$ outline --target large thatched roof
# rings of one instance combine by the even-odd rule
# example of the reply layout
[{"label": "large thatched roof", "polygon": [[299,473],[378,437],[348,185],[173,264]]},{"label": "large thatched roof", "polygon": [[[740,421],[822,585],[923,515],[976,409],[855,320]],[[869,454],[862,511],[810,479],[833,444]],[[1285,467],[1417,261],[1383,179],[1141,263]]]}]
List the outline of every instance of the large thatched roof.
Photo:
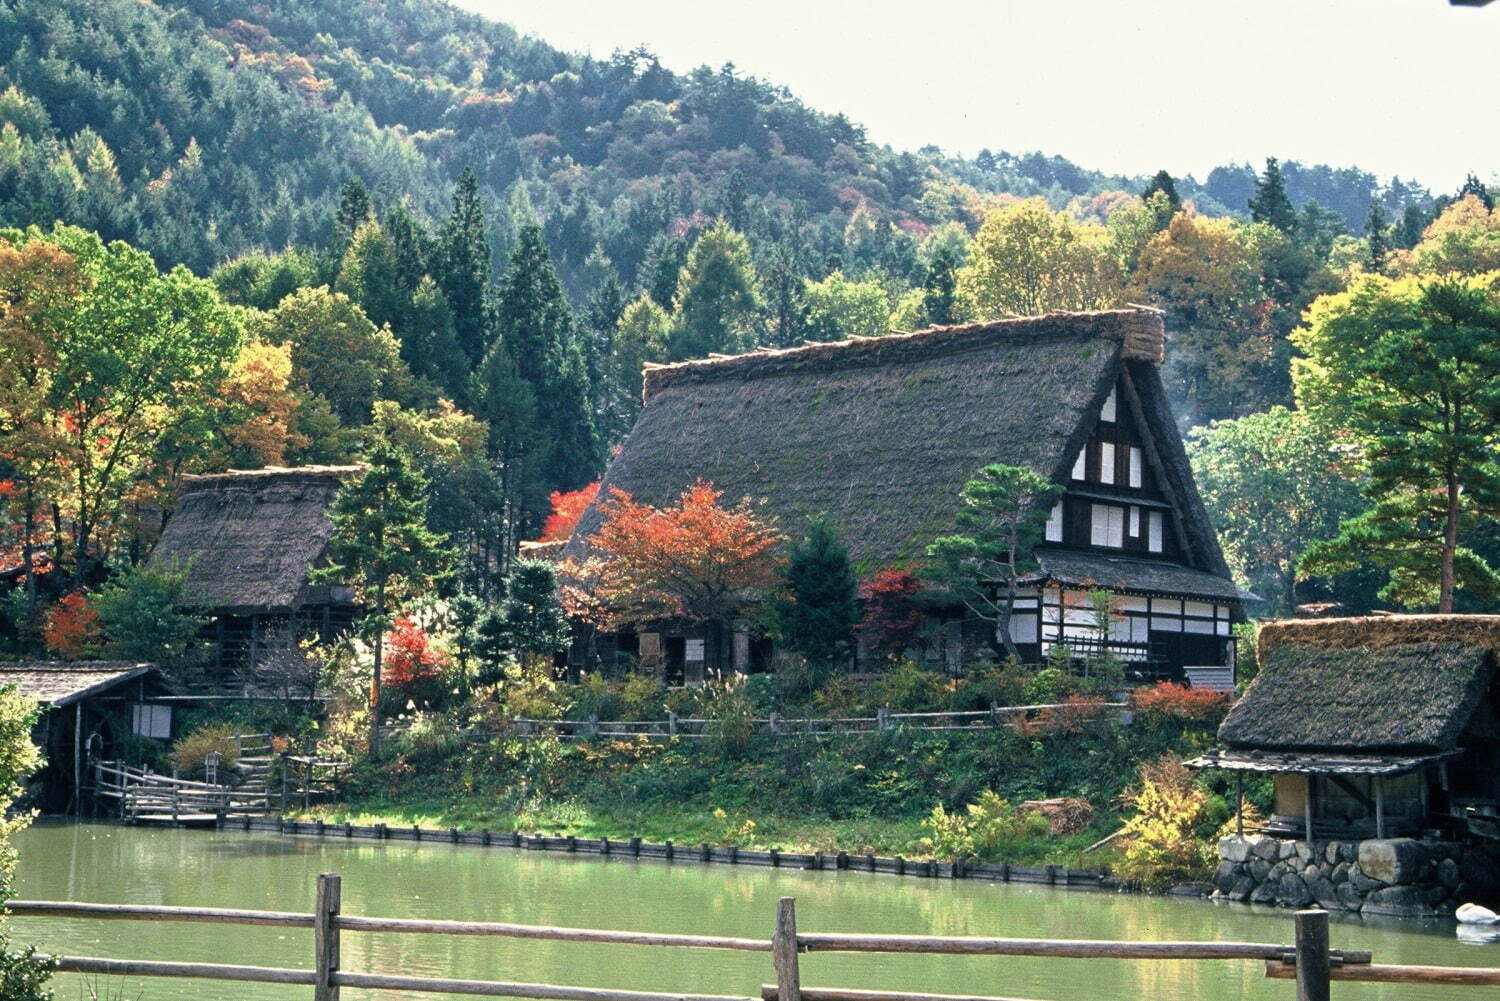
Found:
[{"label": "large thatched roof", "polygon": [[48,707],[61,707],[106,690],[122,683],[140,678],[149,681],[153,689],[160,686],[159,672],[150,664],[127,662],[89,661],[85,662],[48,662],[0,663],[0,687],[15,686],[22,695]]},{"label": "large thatched roof", "polygon": [[1377,618],[1296,620],[1266,624],[1260,634],[1260,673],[1220,727],[1219,737],[1233,748],[1271,750],[1336,750],[1349,752],[1424,753],[1453,751],[1464,732],[1493,726],[1494,708],[1489,701],[1500,643],[1500,616],[1398,616]]},{"label": "large thatched roof", "polygon": [[[1177,488],[1185,498],[1195,565],[1228,579],[1215,537],[1198,500],[1156,369],[1165,339],[1160,316],[1150,310],[1123,310],[1015,319],[675,364],[647,369],[644,412],[603,479],[602,497],[616,487],[653,506],[667,504],[698,479],[710,481],[731,501],[761,499],[784,533],[798,534],[813,515],[826,512],[840,531],[859,571],[915,560],[933,538],[952,531],[959,490],[982,466],[993,463],[1024,465],[1060,483],[1093,429],[1100,405],[1127,365]],[[601,522],[592,506],[581,519],[568,551],[581,552]]]},{"label": "large thatched roof", "polygon": [[152,564],[187,567],[187,595],[195,607],[219,613],[289,612],[308,602],[307,572],[322,559],[333,531],[328,511],[343,478],[360,470],[358,466],[321,466],[241,471],[189,478],[177,507],[152,556]]}]

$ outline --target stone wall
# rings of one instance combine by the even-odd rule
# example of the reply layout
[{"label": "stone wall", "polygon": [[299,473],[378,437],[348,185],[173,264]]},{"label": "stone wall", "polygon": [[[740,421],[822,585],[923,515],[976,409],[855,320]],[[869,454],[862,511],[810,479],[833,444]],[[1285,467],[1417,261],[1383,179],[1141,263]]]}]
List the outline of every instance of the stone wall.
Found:
[{"label": "stone wall", "polygon": [[1493,850],[1476,845],[1408,839],[1389,839],[1358,841],[1284,840],[1267,836],[1229,836],[1219,841],[1220,863],[1213,878],[1216,898],[1291,907],[1321,906],[1326,909],[1406,917],[1448,917],[1463,902],[1494,903],[1500,892],[1500,859]]}]

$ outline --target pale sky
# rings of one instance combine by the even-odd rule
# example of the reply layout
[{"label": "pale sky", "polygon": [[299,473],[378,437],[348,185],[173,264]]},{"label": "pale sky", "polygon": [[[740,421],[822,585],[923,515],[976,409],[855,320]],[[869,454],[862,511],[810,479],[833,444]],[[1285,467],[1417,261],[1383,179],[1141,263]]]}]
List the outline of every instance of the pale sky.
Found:
[{"label": "pale sky", "polygon": [[1457,188],[1469,170],[1489,179],[1500,167],[1500,2],[1485,8],[1452,7],[1444,0],[1172,0],[1153,3],[1098,0],[864,0],[761,0],[733,3],[689,0],[457,0],[460,4],[567,50],[607,57],[614,49],[644,44],[674,71],[732,62],[741,70],[782,85],[819,110],[844,113],[865,126],[871,140],[907,150],[930,144],[968,156],[983,148],[1062,154],[1084,167],[1136,175],[1166,169],[1203,178],[1214,164],[1244,161],[1259,165],[1267,155],[1417,178],[1440,192]]}]

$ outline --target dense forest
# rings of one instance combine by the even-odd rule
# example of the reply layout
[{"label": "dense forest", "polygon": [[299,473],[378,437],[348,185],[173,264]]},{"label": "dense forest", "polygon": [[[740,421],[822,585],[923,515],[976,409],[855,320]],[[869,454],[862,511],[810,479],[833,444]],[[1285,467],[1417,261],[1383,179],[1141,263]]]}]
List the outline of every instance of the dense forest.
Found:
[{"label": "dense forest", "polygon": [[[1219,166],[1206,177],[1111,177],[1041,153],[897,151],[870,143],[860,126],[727,66],[675,74],[644,49],[597,59],[566,54],[504,26],[432,1],[247,3],[242,0],[15,0],[0,6],[0,260],[19,317],[54,316],[61,351],[12,337],[5,348],[11,373],[48,371],[0,386],[0,506],[0,572],[55,562],[52,598],[145,553],[183,474],[249,464],[347,462],[388,441],[410,453],[428,482],[430,521],[464,555],[462,577],[479,593],[493,593],[519,541],[539,535],[555,494],[586,487],[635,419],[642,364],[1010,315],[1146,302],[1169,316],[1168,382],[1237,572],[1279,607],[1319,596],[1369,608],[1381,579],[1362,563],[1327,558],[1328,579],[1292,590],[1302,552],[1368,507],[1336,431],[1306,424],[1294,404],[1295,334],[1310,307],[1368,280],[1442,272],[1474,276],[1500,265],[1492,197],[1477,178],[1450,196],[1357,170],[1276,161]],[[171,341],[180,370],[147,387],[140,359]],[[79,421],[106,388],[137,403]],[[156,325],[127,322],[167,301],[176,304]],[[1308,509],[1288,513],[1289,490],[1312,491]]]}]

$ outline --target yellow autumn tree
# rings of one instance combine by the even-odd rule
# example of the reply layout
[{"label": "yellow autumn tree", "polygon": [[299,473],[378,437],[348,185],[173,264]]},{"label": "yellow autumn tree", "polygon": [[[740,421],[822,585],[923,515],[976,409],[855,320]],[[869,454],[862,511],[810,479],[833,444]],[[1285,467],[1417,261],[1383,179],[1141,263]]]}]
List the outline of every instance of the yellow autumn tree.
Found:
[{"label": "yellow autumn tree", "polygon": [[1193,775],[1178,758],[1167,754],[1141,766],[1139,785],[1127,794],[1125,803],[1135,811],[1124,824],[1123,832],[1126,842],[1123,858],[1115,867],[1116,873],[1126,881],[1151,889],[1159,889],[1178,882],[1203,878],[1207,870],[1210,846],[1199,835],[1198,829],[1205,819],[1208,796],[1197,784]]},{"label": "yellow autumn tree", "polygon": [[1075,222],[1069,215],[1051,210],[1043,199],[1037,198],[1018,201],[989,213],[973,242],[966,265],[957,274],[957,289],[962,311],[972,319],[991,319],[1009,315],[1038,315],[1055,310],[1089,310],[1109,307],[1121,303],[1122,277],[1116,257],[1111,252],[1108,232],[1102,225]]},{"label": "yellow autumn tree", "polygon": [[1410,250],[1393,255],[1391,267],[1396,275],[1458,273],[1471,275],[1500,270],[1500,212],[1488,209],[1476,195],[1468,195],[1449,205],[1427,228],[1420,243]]}]

